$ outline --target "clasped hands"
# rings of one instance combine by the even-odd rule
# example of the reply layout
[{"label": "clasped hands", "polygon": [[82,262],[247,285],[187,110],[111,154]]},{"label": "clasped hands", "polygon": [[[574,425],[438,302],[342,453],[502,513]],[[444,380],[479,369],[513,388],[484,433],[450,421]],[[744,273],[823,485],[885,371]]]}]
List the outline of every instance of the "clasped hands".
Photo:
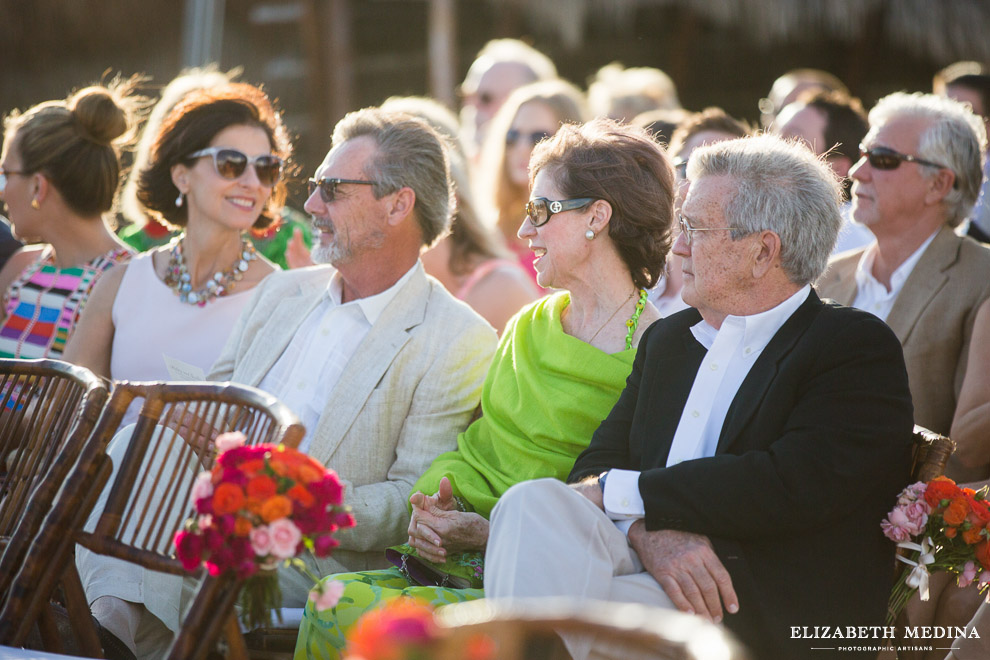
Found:
[{"label": "clasped hands", "polygon": [[455,552],[483,550],[487,542],[489,527],[488,520],[476,513],[459,511],[450,482],[446,476],[440,480],[438,491],[435,495],[429,496],[421,492],[414,493],[410,498],[412,512],[408,530],[409,537],[408,545],[416,549],[420,557],[435,563],[445,563],[447,557]]},{"label": "clasped hands", "polygon": [[[639,518],[629,529],[628,538],[646,570],[658,582],[677,609],[719,623],[723,617],[723,603],[728,613],[737,613],[739,605],[729,573],[715,553],[708,536],[675,530],[647,531],[644,520]],[[604,510],[602,493],[595,477],[571,486],[579,493]]]}]

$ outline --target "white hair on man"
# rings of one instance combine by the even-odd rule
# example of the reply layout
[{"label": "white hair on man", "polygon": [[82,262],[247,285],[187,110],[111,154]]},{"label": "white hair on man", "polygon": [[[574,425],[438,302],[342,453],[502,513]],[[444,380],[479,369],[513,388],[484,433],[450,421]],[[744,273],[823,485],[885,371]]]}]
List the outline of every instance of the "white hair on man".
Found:
[{"label": "white hair on man", "polygon": [[[982,165],[987,146],[986,128],[981,118],[972,112],[970,107],[956,100],[931,94],[897,92],[880,99],[869,113],[870,131],[865,140],[870,139],[883,124],[897,118],[915,118],[930,122],[920,135],[917,157],[943,165],[955,175],[953,187],[943,200],[948,225],[955,227],[968,217],[978,197],[983,177]],[[935,176],[939,168],[919,163],[921,167]]]},{"label": "white hair on man", "polygon": [[791,281],[801,285],[812,283],[824,272],[842,223],[839,205],[842,199],[840,181],[825,161],[815,155],[799,141],[786,141],[774,135],[766,134],[721,142],[696,149],[689,159],[687,175],[692,182],[706,176],[732,176],[737,191],[723,210],[725,217],[732,229],[732,239],[766,230],[776,233],[781,241],[781,265]]}]

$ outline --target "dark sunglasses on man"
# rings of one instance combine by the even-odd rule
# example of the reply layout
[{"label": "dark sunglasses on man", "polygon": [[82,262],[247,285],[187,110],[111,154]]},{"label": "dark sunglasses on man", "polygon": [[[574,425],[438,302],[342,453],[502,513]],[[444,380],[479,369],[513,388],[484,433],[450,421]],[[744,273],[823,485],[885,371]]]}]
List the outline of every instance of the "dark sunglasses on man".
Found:
[{"label": "dark sunglasses on man", "polygon": [[312,196],[314,191],[319,188],[322,201],[328,204],[335,200],[337,192],[337,185],[342,184],[374,185],[378,182],[367,180],[357,180],[337,178],[322,178],[318,180],[311,178],[308,181],[308,196]]},{"label": "dark sunglasses on man", "polygon": [[514,129],[510,129],[506,135],[506,145],[512,147],[521,139],[527,140],[529,145],[534,147],[541,141],[546,138],[550,137],[550,134],[544,131],[536,131],[526,134]]},{"label": "dark sunglasses on man", "polygon": [[541,197],[533,199],[526,203],[525,211],[531,222],[534,227],[539,227],[547,223],[554,214],[585,207],[596,200],[596,198],[578,198],[567,200],[550,200]]},{"label": "dark sunglasses on man", "polygon": [[278,183],[282,175],[283,169],[283,161],[277,156],[269,154],[249,158],[246,154],[236,149],[220,147],[211,147],[191,153],[187,158],[194,159],[208,156],[212,157],[216,172],[225,179],[235,180],[242,176],[249,164],[253,166],[259,182],[266,187],[271,187]]},{"label": "dark sunglasses on man", "polygon": [[945,166],[913,156],[901,153],[889,148],[880,146],[867,148],[860,143],[859,148],[860,159],[866,158],[872,167],[879,170],[893,170],[898,168],[902,161],[912,162],[941,169],[950,169]]}]

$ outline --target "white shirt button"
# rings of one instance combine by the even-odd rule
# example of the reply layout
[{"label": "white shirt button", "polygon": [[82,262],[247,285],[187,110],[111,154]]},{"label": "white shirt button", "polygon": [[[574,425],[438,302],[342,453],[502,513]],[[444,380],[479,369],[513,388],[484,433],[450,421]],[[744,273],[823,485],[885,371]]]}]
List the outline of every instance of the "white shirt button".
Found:
[{"label": "white shirt button", "polygon": [[691,414],[693,416],[691,417],[697,418],[700,416],[700,412],[697,410],[693,410]]},{"label": "white shirt button", "polygon": [[297,382],[296,387],[299,390],[304,390],[306,387],[306,382],[304,381],[301,381]]},{"label": "white shirt button", "polygon": [[627,507],[629,506],[629,502],[628,498],[622,498],[621,503],[621,504],[623,507]]},{"label": "white shirt button", "polygon": [[748,355],[752,353],[752,349],[751,347],[747,347],[744,349],[744,353],[747,355]]},{"label": "white shirt button", "polygon": [[711,363],[710,365],[710,369],[713,371],[717,371],[718,369],[719,368],[717,363]]},{"label": "white shirt button", "polygon": [[323,327],[321,330],[321,334],[324,336],[328,336],[330,333],[330,329],[327,327]]}]

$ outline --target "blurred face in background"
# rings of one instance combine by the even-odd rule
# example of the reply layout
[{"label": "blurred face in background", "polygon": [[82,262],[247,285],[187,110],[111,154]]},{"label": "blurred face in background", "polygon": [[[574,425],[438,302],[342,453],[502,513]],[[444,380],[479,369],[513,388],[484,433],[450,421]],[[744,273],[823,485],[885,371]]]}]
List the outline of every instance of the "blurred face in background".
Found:
[{"label": "blurred face in background", "polygon": [[545,104],[539,101],[531,101],[521,105],[506,135],[506,154],[505,161],[508,178],[513,184],[527,188],[529,181],[529,163],[534,147],[541,139],[554,135],[559,127],[559,123],[553,111]]}]

